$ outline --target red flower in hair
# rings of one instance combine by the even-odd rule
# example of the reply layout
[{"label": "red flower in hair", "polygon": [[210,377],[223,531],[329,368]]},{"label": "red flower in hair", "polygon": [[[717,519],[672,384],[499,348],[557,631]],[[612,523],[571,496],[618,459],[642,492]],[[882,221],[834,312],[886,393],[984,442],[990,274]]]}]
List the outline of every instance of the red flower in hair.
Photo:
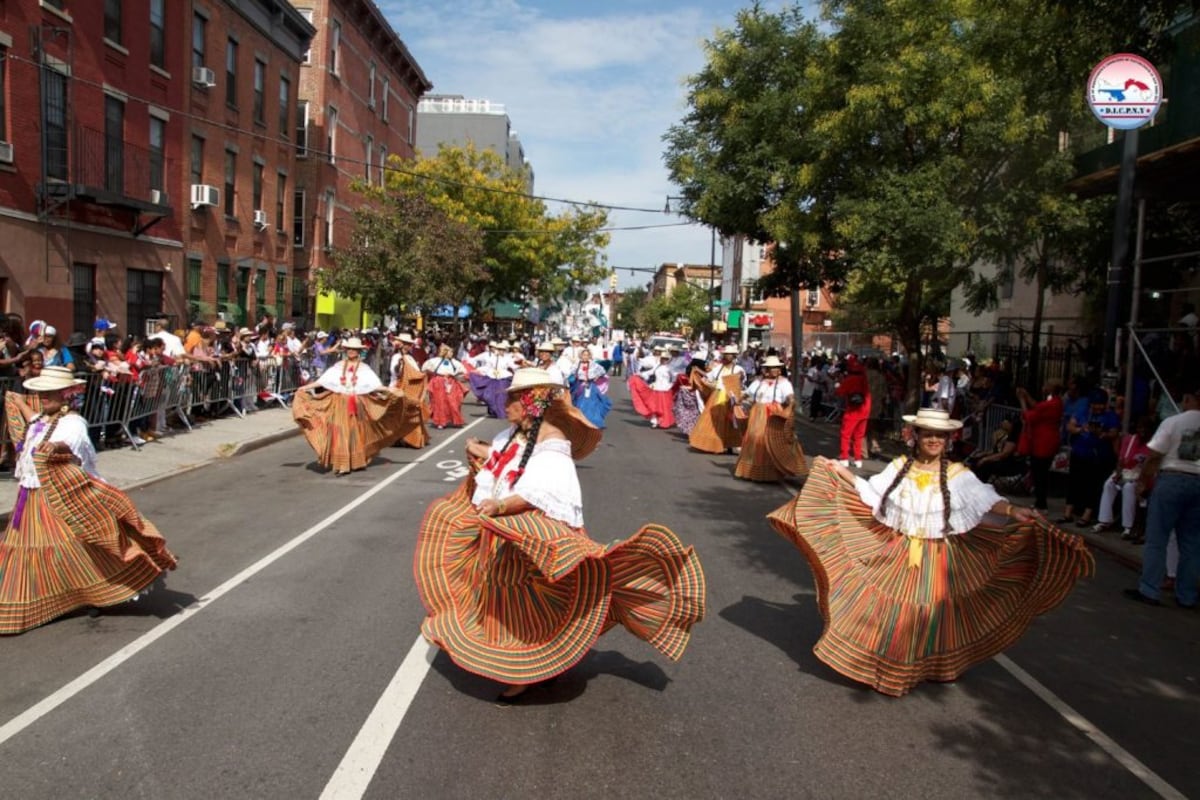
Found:
[{"label": "red flower in hair", "polygon": [[552,402],[553,392],[552,387],[533,387],[521,393],[520,400],[524,414],[530,418],[535,419],[541,419]]}]

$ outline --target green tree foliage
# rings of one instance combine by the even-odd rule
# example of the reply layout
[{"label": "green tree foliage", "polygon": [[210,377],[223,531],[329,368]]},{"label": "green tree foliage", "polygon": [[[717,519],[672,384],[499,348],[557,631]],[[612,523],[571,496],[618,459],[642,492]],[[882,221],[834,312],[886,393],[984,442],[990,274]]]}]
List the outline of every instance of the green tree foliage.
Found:
[{"label": "green tree foliage", "polygon": [[646,302],[634,313],[639,329],[645,332],[664,331],[680,331],[684,326],[694,331],[706,328],[709,318],[709,295],[706,289],[687,283],[679,283],[669,295],[659,295]]},{"label": "green tree foliage", "polygon": [[648,291],[640,286],[624,291],[616,304],[614,326],[635,329],[639,327],[638,313],[647,301]]},{"label": "green tree foliage", "polygon": [[477,151],[473,146],[461,147],[442,145],[436,154],[388,172],[385,192],[417,192],[450,218],[482,233],[484,277],[471,281],[463,296],[482,308],[494,301],[520,301],[526,296],[545,302],[560,298],[569,287],[595,284],[607,274],[602,253],[610,238],[602,230],[607,223],[607,211],[580,206],[557,215],[549,214],[543,202],[528,196],[525,173],[510,170],[494,151]]},{"label": "green tree foliage", "polygon": [[359,298],[366,312],[382,314],[409,307],[429,308],[459,302],[474,284],[487,278],[482,266],[483,246],[481,233],[465,223],[450,219],[423,196],[409,192],[375,194],[375,203],[355,210],[353,235],[349,246],[334,250],[332,268],[319,277],[322,289],[330,289],[344,296]]}]

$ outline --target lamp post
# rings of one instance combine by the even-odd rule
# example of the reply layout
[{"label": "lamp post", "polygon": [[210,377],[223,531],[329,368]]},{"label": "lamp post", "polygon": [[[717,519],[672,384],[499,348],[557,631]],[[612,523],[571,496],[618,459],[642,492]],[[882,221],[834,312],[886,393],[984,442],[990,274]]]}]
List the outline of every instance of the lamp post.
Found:
[{"label": "lamp post", "polygon": [[[715,281],[717,266],[715,262],[716,238],[716,232],[715,227],[710,226],[711,235],[710,252],[710,260],[708,265],[709,275],[708,300],[709,312],[708,329],[707,333],[710,344],[715,338]],[[685,200],[685,196],[667,195],[663,213],[672,214],[670,204],[671,200]]]}]

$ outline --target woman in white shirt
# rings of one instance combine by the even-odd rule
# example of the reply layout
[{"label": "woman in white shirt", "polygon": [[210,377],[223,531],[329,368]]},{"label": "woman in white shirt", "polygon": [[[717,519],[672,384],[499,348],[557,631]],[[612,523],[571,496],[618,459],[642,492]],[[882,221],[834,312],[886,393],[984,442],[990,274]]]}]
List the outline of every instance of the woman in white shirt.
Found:
[{"label": "woman in white shirt", "polygon": [[466,390],[464,384],[466,377],[466,370],[462,362],[454,358],[451,348],[444,344],[439,347],[437,356],[429,359],[421,366],[421,370],[429,377],[429,392],[431,400],[431,420],[438,430],[448,427],[461,427],[465,424],[462,412],[462,406]]},{"label": "woman in white shirt", "polygon": [[430,504],[419,531],[414,567],[418,588],[428,613],[421,633],[467,671],[507,684],[497,701],[510,704],[532,685],[557,677],[584,657],[601,633],[619,622],[674,660],[682,656],[691,628],[704,614],[704,576],[695,553],[665,527],[649,524],[625,541],[606,546],[590,539],[584,527],[581,490],[574,462],[596,449],[601,435],[564,397],[565,389],[542,369],[519,369],[506,396],[505,415],[510,425],[489,443],[475,438],[466,447],[473,474],[455,492]]},{"label": "woman in white shirt", "polygon": [[489,343],[489,352],[482,353],[473,361],[476,371],[469,376],[469,383],[476,397],[487,407],[489,417],[504,418],[505,392],[512,380],[511,363],[508,357],[509,344],[502,339]]},{"label": "woman in white shirt", "polygon": [[45,367],[40,375],[24,381],[23,387],[37,395],[33,398],[10,391],[5,395],[6,411],[14,438],[20,441],[14,476],[19,484],[17,499],[0,543],[0,634],[17,634],[80,608],[109,606],[139,597],[164,571],[176,568],[176,560],[155,527],[140,516],[127,494],[103,481],[96,472],[96,456],[83,418],[72,410],[72,402],[82,398],[82,380],[76,380],[68,367]]},{"label": "woman in white shirt", "polygon": [[807,473],[807,468],[802,447],[796,439],[793,425],[794,387],[787,378],[781,377],[783,364],[777,355],[769,355],[762,362],[763,377],[751,383],[743,395],[742,402],[749,409],[741,451],[735,469],[735,477],[756,481],[772,482]]},{"label": "woman in white shirt", "polygon": [[940,409],[921,408],[916,416],[903,417],[916,429],[917,447],[868,480],[856,477],[849,469],[827,459],[817,458],[802,494],[768,516],[775,529],[803,552],[816,578],[818,605],[827,624],[813,652],[830,667],[887,695],[903,695],[925,680],[952,681],[972,665],[991,658],[1018,640],[1034,617],[1055,607],[1069,594],[1077,578],[1091,571],[1093,560],[1081,538],[1053,528],[1032,509],[1013,505],[961,464],[949,462],[946,452],[950,434],[962,425]]},{"label": "woman in white shirt", "polygon": [[703,410],[689,437],[689,446],[699,451],[717,454],[734,452],[741,445],[742,431],[735,417],[734,408],[739,401],[745,380],[745,370],[733,361],[738,353],[737,346],[730,345],[721,349],[720,361],[710,369],[701,388],[703,403]]}]

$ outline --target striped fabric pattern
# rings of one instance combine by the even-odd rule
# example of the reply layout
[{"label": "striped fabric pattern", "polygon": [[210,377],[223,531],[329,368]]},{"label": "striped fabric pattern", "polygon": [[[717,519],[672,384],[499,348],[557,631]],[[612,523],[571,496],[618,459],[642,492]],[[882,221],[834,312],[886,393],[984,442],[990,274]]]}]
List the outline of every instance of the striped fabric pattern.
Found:
[{"label": "striped fabric pattern", "polygon": [[408,423],[406,417],[408,402],[403,395],[387,392],[356,396],[357,414],[350,415],[347,395],[331,391],[317,396],[303,390],[294,396],[292,408],[294,419],[301,428],[306,440],[313,449],[321,466],[338,471],[347,471],[364,468],[384,448],[395,442]]},{"label": "striped fabric pattern", "polygon": [[[702,384],[701,393],[704,405],[701,415],[689,437],[689,446],[698,451],[719,454],[741,445],[743,428],[735,427],[731,402],[717,403],[713,400],[717,392],[706,384]],[[740,398],[741,382],[737,375],[731,375],[721,378],[727,398]]]},{"label": "striped fabric pattern", "polygon": [[459,666],[476,674],[509,684],[530,684],[561,674],[583,658],[603,632],[620,623],[674,660],[681,656],[690,636],[690,628],[705,615],[705,579],[696,554],[665,527],[648,525],[629,539],[607,547],[588,538],[585,531],[568,526],[535,510],[496,518],[480,517],[470,503],[473,481],[469,479],[453,493],[432,503],[421,525],[414,568],[418,590],[428,612],[421,631],[428,640],[445,650]]},{"label": "striped fabric pattern", "polygon": [[42,487],[30,491],[19,525],[10,522],[0,545],[0,634],[17,634],[80,608],[109,606],[129,600],[152,583],[163,571],[176,568],[176,560],[155,527],[139,515],[127,495],[110,485],[92,478],[63,454],[35,453],[35,464]]},{"label": "striped fabric pattern", "polygon": [[755,403],[750,410],[741,452],[735,468],[735,476],[747,480],[768,482],[781,480],[785,477],[807,474],[808,468],[802,447],[795,437],[791,407],[785,408],[776,403]]},{"label": "striped fabric pattern", "polygon": [[1095,563],[1082,539],[1042,522],[1002,527],[982,525],[968,533],[924,542],[919,566],[909,566],[909,540],[876,521],[852,484],[842,479],[823,458],[817,458],[802,493],[767,516],[774,528],[801,550],[812,569],[825,630],[813,650],[823,662],[846,677],[893,696],[903,695],[924,680],[952,681],[970,667],[996,655],[1017,641],[1035,618],[1062,603],[1079,577],[1091,574]]},{"label": "striped fabric pattern", "polygon": [[426,392],[428,380],[426,374],[409,371],[392,387],[394,391],[402,393],[407,399],[405,418],[405,426],[395,443],[419,449],[429,444],[430,438],[427,425],[431,412]]}]

